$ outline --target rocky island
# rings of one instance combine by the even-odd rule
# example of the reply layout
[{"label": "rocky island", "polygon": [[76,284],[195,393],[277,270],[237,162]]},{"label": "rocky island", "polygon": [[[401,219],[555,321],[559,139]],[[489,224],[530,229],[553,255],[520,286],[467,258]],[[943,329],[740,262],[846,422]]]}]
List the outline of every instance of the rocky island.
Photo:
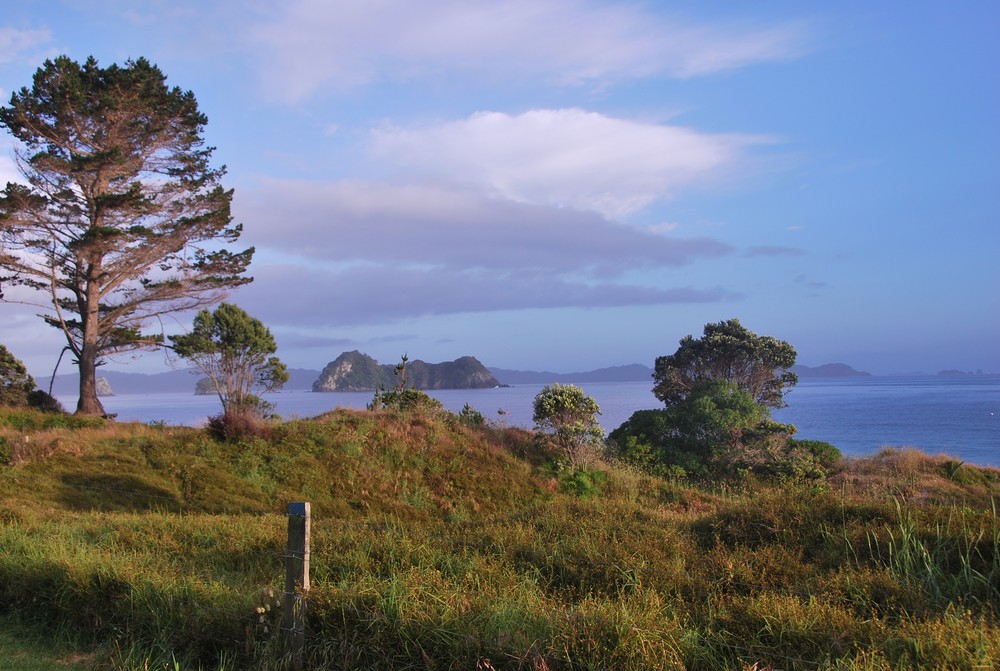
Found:
[{"label": "rocky island", "polygon": [[[374,358],[358,351],[343,353],[325,367],[311,387],[313,392],[351,392],[374,391],[381,388],[390,389],[396,385],[395,365],[379,364]],[[475,357],[465,356],[450,362],[432,364],[417,360],[406,363],[406,386],[421,390],[472,389],[492,388],[502,385]]]}]

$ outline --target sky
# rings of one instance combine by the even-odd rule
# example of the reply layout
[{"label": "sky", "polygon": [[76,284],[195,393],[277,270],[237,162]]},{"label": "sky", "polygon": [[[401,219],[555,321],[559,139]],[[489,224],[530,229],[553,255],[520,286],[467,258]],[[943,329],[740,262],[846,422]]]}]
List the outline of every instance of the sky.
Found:
[{"label": "sky", "polygon": [[[192,91],[209,120],[204,135],[235,194],[232,212],[245,229],[240,244],[257,248],[250,272],[256,280],[228,298],[265,323],[279,342],[278,356],[291,367],[319,369],[344,351],[358,349],[387,364],[407,356],[436,363],[471,354],[490,367],[568,372],[655,361],[709,323],[738,317],[748,329],[792,343],[803,365],[843,362],[876,375],[950,369],[1000,373],[1000,39],[1000,4],[990,0],[707,3],[580,0],[20,0],[0,13],[0,102],[25,85],[46,59],[65,54],[80,62],[93,55],[103,67],[144,56],[166,73],[168,84]],[[64,343],[28,306],[0,303],[0,340],[38,377],[49,376]],[[110,360],[110,369],[149,373],[169,369],[162,352]],[[12,137],[0,129],[0,183],[18,180]],[[163,325],[169,334],[190,328],[192,314]]]}]

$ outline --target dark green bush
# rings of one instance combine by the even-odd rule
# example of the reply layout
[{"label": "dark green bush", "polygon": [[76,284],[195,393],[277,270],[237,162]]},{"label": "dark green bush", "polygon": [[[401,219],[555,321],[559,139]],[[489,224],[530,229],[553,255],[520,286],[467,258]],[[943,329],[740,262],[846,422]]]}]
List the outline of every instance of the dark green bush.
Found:
[{"label": "dark green bush", "polygon": [[485,426],[485,418],[481,413],[467,403],[463,407],[459,414],[460,420],[464,423],[471,426]]},{"label": "dark green bush", "polygon": [[842,459],[843,456],[839,449],[826,441],[793,439],[789,441],[790,447],[803,450],[812,456],[824,468],[829,469]]},{"label": "dark green bush", "polygon": [[601,495],[604,486],[608,480],[608,473],[604,471],[581,468],[575,468],[562,473],[559,478],[559,483],[561,491],[585,498]]},{"label": "dark green bush", "polygon": [[369,410],[378,410],[382,409],[404,411],[439,410],[443,409],[442,403],[422,391],[410,388],[377,391],[368,407]]},{"label": "dark green bush", "polygon": [[58,400],[46,392],[40,389],[35,389],[27,395],[27,403],[29,407],[45,412],[52,413],[65,413],[65,410]]}]

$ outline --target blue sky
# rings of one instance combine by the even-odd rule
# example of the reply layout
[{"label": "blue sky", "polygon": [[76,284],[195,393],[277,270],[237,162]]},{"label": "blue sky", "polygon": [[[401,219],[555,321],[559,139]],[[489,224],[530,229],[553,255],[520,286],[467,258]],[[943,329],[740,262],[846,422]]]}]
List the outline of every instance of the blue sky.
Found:
[{"label": "blue sky", "polygon": [[[806,366],[840,361],[877,374],[954,369],[1000,372],[1000,82],[999,4],[992,2],[762,2],[758,3],[408,0],[174,0],[161,2],[21,0],[0,16],[0,98],[27,84],[44,59],[62,54],[109,64],[143,56],[160,66],[171,84],[193,91],[209,120],[205,135],[235,192],[234,214],[246,226],[242,242],[257,247],[252,283],[229,298],[269,325],[289,366],[319,368],[345,350],[360,349],[387,363],[403,354],[433,362],[471,354],[490,366],[565,372],[652,361],[710,322],[738,317],[749,329],[792,342]],[[0,339],[40,377],[51,371],[62,343],[26,306],[3,304]],[[162,354],[114,360],[109,367],[146,372],[167,369]],[[0,136],[0,181],[17,180],[10,136]],[[187,314],[164,328],[173,333],[191,323]]]}]

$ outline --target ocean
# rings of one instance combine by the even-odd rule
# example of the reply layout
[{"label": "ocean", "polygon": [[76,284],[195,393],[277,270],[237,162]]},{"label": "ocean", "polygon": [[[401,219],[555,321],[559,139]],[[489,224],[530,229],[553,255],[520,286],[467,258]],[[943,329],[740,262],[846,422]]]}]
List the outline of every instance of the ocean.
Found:
[{"label": "ocean", "polygon": [[[848,456],[865,456],[886,446],[915,447],[931,454],[944,453],[971,464],[1000,466],[1000,375],[973,375],[950,377],[939,376],[803,379],[786,397],[789,407],[773,412],[776,420],[796,425],[798,438],[829,441]],[[119,421],[162,422],[169,424],[197,426],[222,409],[215,396],[198,396],[188,393],[114,395],[102,399],[107,411],[118,415]],[[467,403],[491,421],[528,428],[532,426],[532,401],[544,384],[528,384],[481,390],[450,390],[429,392],[448,409],[457,412]],[[579,383],[586,393],[593,396],[603,410],[599,421],[606,432],[615,429],[636,410],[661,407],[651,392],[651,382]],[[265,395],[283,418],[309,418],[338,407],[363,409],[372,399],[372,393],[316,393],[294,390]],[[61,396],[60,401],[69,409],[75,408],[76,398]]]}]

